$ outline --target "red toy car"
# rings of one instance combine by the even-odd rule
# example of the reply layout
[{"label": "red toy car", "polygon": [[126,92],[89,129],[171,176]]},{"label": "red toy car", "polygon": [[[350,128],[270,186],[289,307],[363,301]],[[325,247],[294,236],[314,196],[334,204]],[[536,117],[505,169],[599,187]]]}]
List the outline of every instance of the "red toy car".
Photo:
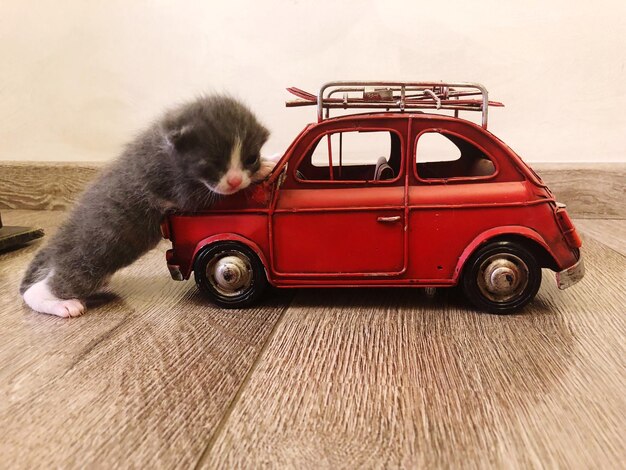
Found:
[{"label": "red toy car", "polygon": [[[286,104],[290,106],[317,105],[319,122],[307,126],[294,140],[265,182],[226,198],[206,212],[172,214],[162,222],[163,236],[173,242],[166,259],[173,279],[188,279],[193,270],[197,286],[222,307],[243,307],[257,300],[268,283],[277,287],[387,287],[391,286],[446,287],[461,285],[468,299],[482,310],[498,313],[514,312],[533,299],[541,283],[543,267],[556,271],[557,285],[563,290],[580,280],[585,272],[580,253],[581,241],[565,209],[536,174],[508,146],[486,130],[488,107],[502,104],[488,101],[487,90],[480,84],[429,82],[332,82],[324,85],[316,96],[295,88],[288,89],[300,98]],[[362,109],[380,109],[376,112],[329,117],[330,109]],[[482,127],[458,117],[459,111],[482,112]],[[430,112],[424,110],[453,110],[453,116]]]}]

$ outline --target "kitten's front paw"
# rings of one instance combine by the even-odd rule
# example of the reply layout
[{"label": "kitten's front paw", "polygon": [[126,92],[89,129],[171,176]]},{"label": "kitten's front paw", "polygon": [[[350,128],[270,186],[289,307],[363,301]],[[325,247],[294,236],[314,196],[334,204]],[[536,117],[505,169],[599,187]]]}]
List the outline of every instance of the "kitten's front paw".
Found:
[{"label": "kitten's front paw", "polygon": [[261,165],[258,171],[255,173],[254,178],[255,181],[262,181],[266,179],[272,172],[276,164],[276,161],[270,160],[266,158],[261,158]]}]

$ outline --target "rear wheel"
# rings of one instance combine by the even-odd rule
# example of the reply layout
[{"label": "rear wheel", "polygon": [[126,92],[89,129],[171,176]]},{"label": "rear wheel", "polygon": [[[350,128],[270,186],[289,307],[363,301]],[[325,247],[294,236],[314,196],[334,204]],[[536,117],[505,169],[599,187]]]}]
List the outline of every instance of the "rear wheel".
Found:
[{"label": "rear wheel", "polygon": [[468,261],[465,267],[462,282],[465,295],[479,309],[500,314],[512,313],[522,308],[534,298],[540,286],[542,277],[540,266],[532,253],[519,243],[508,241],[496,241],[488,244],[478,250]]},{"label": "rear wheel", "polygon": [[225,308],[237,308],[246,307],[252,304],[261,296],[267,285],[267,280],[263,266],[258,257],[249,247],[237,242],[227,241],[213,244],[203,248],[196,258],[194,265],[194,275],[196,283],[200,290],[211,298],[214,303]]}]

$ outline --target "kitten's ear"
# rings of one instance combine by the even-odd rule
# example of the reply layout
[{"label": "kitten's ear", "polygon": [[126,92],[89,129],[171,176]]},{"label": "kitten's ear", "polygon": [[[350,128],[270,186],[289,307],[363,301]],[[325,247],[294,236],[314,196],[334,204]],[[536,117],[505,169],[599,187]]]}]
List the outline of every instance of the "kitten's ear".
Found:
[{"label": "kitten's ear", "polygon": [[183,127],[171,130],[167,134],[167,138],[169,143],[179,152],[187,151],[196,144],[196,136],[195,132],[191,126],[183,126]]}]

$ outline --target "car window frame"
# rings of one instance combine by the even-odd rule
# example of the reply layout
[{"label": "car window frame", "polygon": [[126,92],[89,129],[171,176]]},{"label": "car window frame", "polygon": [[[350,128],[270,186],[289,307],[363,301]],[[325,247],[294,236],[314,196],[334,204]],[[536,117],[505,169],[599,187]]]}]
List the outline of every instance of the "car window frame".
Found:
[{"label": "car window frame", "polygon": [[[474,140],[469,138],[461,133],[439,127],[429,127],[419,131],[413,141],[412,155],[411,157],[414,177],[421,183],[430,184],[467,183],[488,181],[498,177],[500,170],[500,166],[497,159],[481,145]],[[418,143],[421,136],[427,133],[447,134],[461,139],[477,148],[491,161],[494,166],[494,171],[491,175],[477,176],[459,176],[444,178],[425,178],[419,175],[417,167],[418,166],[417,155]]]},{"label": "car window frame", "polygon": [[[405,162],[407,154],[406,141],[401,131],[393,128],[379,126],[371,127],[352,127],[354,126],[337,129],[332,129],[326,130],[314,138],[311,142],[304,150],[301,156],[293,167],[292,179],[294,183],[299,185],[304,184],[318,185],[329,184],[332,186],[343,185],[356,185],[360,186],[367,185],[371,185],[375,186],[382,185],[392,185],[400,181],[404,174],[405,170]],[[312,149],[323,139],[330,134],[346,133],[344,132],[381,132],[394,133],[399,138],[400,144],[400,168],[395,178],[390,180],[322,180],[302,179],[297,176],[298,169],[303,161]]]}]

